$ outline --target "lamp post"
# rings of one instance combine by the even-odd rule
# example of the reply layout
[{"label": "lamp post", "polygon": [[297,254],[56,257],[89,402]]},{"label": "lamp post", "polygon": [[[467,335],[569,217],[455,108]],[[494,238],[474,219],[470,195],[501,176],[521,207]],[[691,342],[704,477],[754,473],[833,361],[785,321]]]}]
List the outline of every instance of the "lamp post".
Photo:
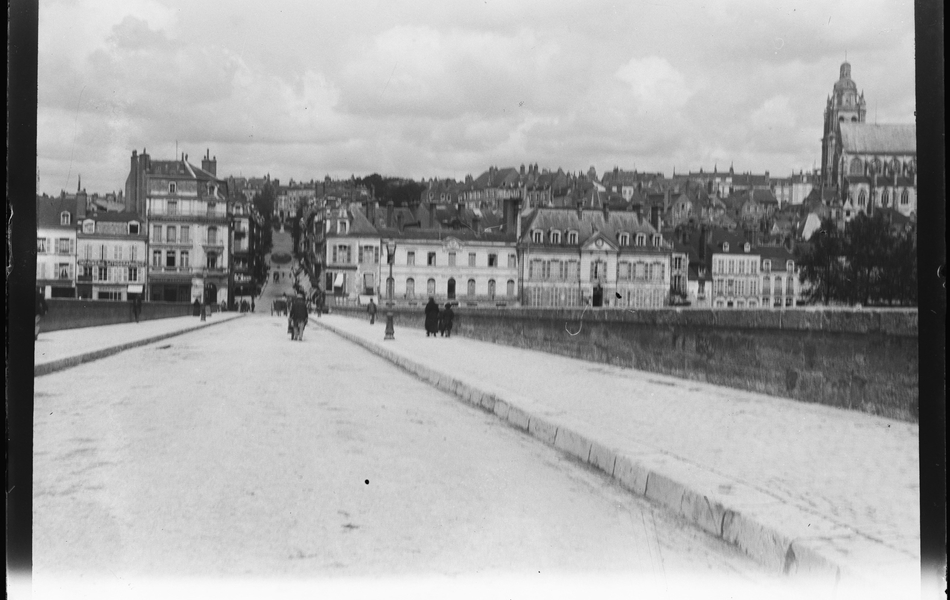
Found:
[{"label": "lamp post", "polygon": [[389,277],[387,281],[388,295],[386,325],[384,340],[394,340],[393,305],[394,280],[393,279],[392,271],[395,258],[396,241],[391,238],[386,241],[387,255],[387,261],[389,265]]}]

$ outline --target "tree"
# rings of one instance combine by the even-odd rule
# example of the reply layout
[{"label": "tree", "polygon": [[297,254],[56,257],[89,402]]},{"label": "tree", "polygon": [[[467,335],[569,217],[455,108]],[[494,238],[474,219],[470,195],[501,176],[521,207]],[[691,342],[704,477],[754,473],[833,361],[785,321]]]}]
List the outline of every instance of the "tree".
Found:
[{"label": "tree", "polygon": [[889,223],[880,212],[871,217],[860,214],[848,224],[842,233],[830,219],[823,221],[821,229],[813,236],[811,249],[799,258],[800,280],[811,284],[811,291],[807,300],[822,303],[836,302],[867,305],[885,303],[890,304],[917,305],[917,278],[916,245],[912,237],[900,237],[892,234]]}]

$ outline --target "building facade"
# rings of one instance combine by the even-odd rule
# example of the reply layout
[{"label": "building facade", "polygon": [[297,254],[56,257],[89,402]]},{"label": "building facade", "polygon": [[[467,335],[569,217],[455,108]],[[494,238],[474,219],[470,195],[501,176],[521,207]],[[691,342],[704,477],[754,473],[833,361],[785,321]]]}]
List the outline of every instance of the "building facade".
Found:
[{"label": "building facade", "polygon": [[206,155],[200,168],[189,163],[185,154],[178,160],[154,160],[144,151],[140,156],[133,150],[130,173],[126,186],[129,207],[143,207],[148,237],[149,269],[148,301],[191,302],[198,299],[205,303],[226,303],[229,299],[229,283],[230,241],[227,202],[227,182],[216,177],[216,159]]},{"label": "building facade", "polygon": [[[46,298],[76,298],[76,261],[77,227],[76,216],[85,211],[85,193],[75,197],[67,197],[65,193],[58,197],[37,196],[37,240],[36,285]],[[76,209],[81,203],[81,211]]]},{"label": "building facade", "polygon": [[144,220],[135,212],[102,212],[88,214],[79,222],[77,266],[77,297],[88,299],[124,301],[144,293],[147,282],[147,239]]}]

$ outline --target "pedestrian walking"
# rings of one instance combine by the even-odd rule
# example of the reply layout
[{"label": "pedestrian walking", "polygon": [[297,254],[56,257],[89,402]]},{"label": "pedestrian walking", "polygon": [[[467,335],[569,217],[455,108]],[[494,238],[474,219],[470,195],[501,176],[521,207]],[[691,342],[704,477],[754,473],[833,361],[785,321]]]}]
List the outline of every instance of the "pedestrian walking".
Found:
[{"label": "pedestrian walking", "polygon": [[142,304],[141,296],[136,293],[132,299],[132,310],[135,322],[138,323],[140,319]]},{"label": "pedestrian walking", "polygon": [[374,325],[377,312],[377,306],[372,298],[370,298],[368,308],[367,306],[367,311],[370,316],[370,325]]},{"label": "pedestrian walking", "polygon": [[204,322],[205,320],[206,322],[207,310],[208,308],[206,304],[202,303],[200,303],[200,321]]},{"label": "pedestrian walking", "polygon": [[441,314],[440,325],[441,332],[444,337],[450,337],[453,325],[454,314],[451,308],[451,303],[446,303],[444,309]]},{"label": "pedestrian walking", "polygon": [[289,319],[289,328],[292,335],[292,339],[302,341],[302,336],[309,318],[309,315],[303,293],[300,293],[293,299]]},{"label": "pedestrian walking", "polygon": [[49,309],[41,290],[37,289],[35,304],[35,335],[34,339],[37,340],[40,329],[40,323],[42,319],[47,313]]},{"label": "pedestrian walking", "polygon": [[435,337],[438,331],[439,321],[439,308],[431,295],[427,304],[425,307],[425,327],[428,338],[430,334]]},{"label": "pedestrian walking", "polygon": [[201,314],[201,304],[199,299],[195,298],[193,305],[193,316],[200,316]]}]

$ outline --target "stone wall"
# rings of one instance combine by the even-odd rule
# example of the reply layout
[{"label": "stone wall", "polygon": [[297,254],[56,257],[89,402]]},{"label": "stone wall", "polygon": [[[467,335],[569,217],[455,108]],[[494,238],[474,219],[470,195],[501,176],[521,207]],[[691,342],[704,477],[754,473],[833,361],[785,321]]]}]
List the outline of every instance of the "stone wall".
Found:
[{"label": "stone wall", "polygon": [[[569,356],[601,363],[655,372],[783,397],[861,411],[915,423],[918,415],[918,352],[917,311],[912,309],[828,309],[742,310],[670,309],[653,310],[577,309],[455,309],[455,335]],[[394,310],[396,333],[400,327],[423,328],[423,311]],[[365,308],[333,307],[332,313],[366,318]],[[385,307],[380,307],[379,318],[385,323]]]},{"label": "stone wall", "polygon": [[[74,299],[46,299],[49,310],[41,323],[41,332],[133,322],[131,303],[123,301],[86,300]],[[153,302],[144,302],[140,315],[140,320],[148,320],[192,315],[193,306],[188,304]]]}]

